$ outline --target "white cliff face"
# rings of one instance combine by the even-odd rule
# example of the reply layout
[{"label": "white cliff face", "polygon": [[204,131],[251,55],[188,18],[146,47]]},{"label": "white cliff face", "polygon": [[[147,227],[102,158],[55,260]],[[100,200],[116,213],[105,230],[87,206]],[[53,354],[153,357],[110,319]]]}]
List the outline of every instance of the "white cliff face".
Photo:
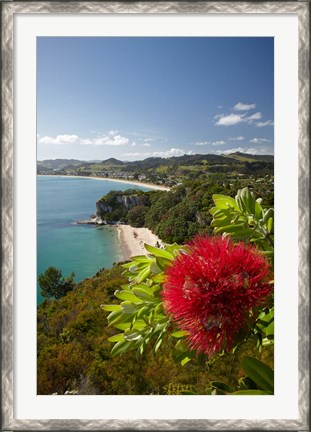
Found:
[{"label": "white cliff face", "polygon": [[100,223],[104,223],[105,219],[105,215],[107,214],[123,208],[127,211],[137,206],[146,204],[147,199],[145,195],[141,194],[135,195],[128,195],[116,196],[112,202],[107,203],[101,200],[96,202],[96,218]]},{"label": "white cliff face", "polygon": [[128,210],[138,205],[140,205],[144,203],[145,201],[145,196],[143,195],[127,195],[123,196],[117,196],[116,199],[117,202],[122,205]]}]

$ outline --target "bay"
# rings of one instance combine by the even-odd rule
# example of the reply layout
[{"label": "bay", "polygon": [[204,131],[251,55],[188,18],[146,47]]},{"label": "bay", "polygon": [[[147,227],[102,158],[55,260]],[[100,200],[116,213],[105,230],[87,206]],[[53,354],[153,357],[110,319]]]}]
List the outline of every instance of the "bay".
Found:
[{"label": "bay", "polygon": [[[88,178],[61,176],[37,176],[37,275],[45,271],[48,267],[53,266],[61,270],[64,276],[68,276],[71,272],[75,272],[75,282],[93,276],[100,268],[108,268],[122,259],[121,249],[117,231],[115,227],[105,226],[77,225],[75,221],[88,219],[90,215],[95,213],[97,200],[112,190],[140,189],[146,191],[151,189],[144,186],[139,186],[107,180]],[[37,286],[37,304],[41,303],[43,299],[39,292],[41,287]]]}]

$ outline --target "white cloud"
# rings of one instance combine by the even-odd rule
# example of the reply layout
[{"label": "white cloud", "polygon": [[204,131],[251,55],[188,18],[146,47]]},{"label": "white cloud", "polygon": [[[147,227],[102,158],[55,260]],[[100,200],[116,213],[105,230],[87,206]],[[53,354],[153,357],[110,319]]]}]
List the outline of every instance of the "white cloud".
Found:
[{"label": "white cloud", "polygon": [[215,141],[210,144],[213,146],[223,145],[226,144],[225,141],[221,140],[217,141]]},{"label": "white cloud", "polygon": [[227,140],[231,141],[243,141],[244,139],[244,137],[243,136],[240,136],[236,137],[232,137]]},{"label": "white cloud", "polygon": [[136,146],[136,142],[132,142],[131,146]]},{"label": "white cloud", "polygon": [[120,135],[116,135],[112,136],[113,135],[106,136],[108,135],[103,135],[103,136],[96,138],[92,140],[92,144],[102,146],[100,145],[117,146],[125,145],[129,143],[129,139]]},{"label": "white cloud", "polygon": [[109,131],[109,135],[115,136],[114,135],[118,134],[119,131],[117,130],[111,130]]},{"label": "white cloud", "polygon": [[231,114],[227,115],[223,115],[214,117],[219,119],[217,121],[214,125],[229,126],[234,125],[242,122],[245,121],[243,117],[245,116],[245,114],[241,115],[237,114]]},{"label": "white cloud", "polygon": [[150,143],[146,142],[143,144],[145,147],[149,147],[152,145]]},{"label": "white cloud", "polygon": [[81,139],[80,142],[80,144],[87,145],[89,145],[93,144],[92,140],[90,139]]},{"label": "white cloud", "polygon": [[200,146],[210,145],[212,143],[209,141],[204,141],[200,142],[197,142],[193,145]]},{"label": "white cloud", "polygon": [[264,138],[254,138],[249,141],[252,143],[260,143],[267,142],[271,142],[271,140]]},{"label": "white cloud", "polygon": [[168,149],[170,150],[160,152],[160,151],[151,152],[147,152],[143,153],[144,152],[127,153],[125,153],[121,156],[131,157],[129,156],[142,157],[158,157],[167,158],[175,156],[192,155],[194,154],[194,152],[190,150],[191,151],[186,151],[182,149],[174,148]]},{"label": "white cloud", "polygon": [[241,111],[247,111],[255,108],[256,106],[256,104],[247,104],[239,102],[239,103],[236,104],[233,108],[234,110]]},{"label": "white cloud", "polygon": [[47,136],[41,137],[38,142],[41,144],[69,144],[76,143],[80,140],[78,136],[76,135],[59,135],[54,138]]},{"label": "white cloud", "polygon": [[38,143],[41,144],[54,144],[61,145],[72,144],[89,145],[102,146],[100,145],[116,146],[120,146],[124,145],[129,144],[129,139],[120,135],[115,134],[116,131],[110,131],[107,135],[103,135],[96,138],[91,138],[93,139],[88,138],[84,139],[76,135],[58,135],[54,138],[52,137],[46,136],[39,138]]},{"label": "white cloud", "polygon": [[217,141],[207,141],[197,142],[193,145],[200,146],[210,145],[214,146],[227,144],[224,142],[226,141],[221,140]]},{"label": "white cloud", "polygon": [[255,125],[258,127],[273,126],[274,124],[275,123],[271,120],[267,120],[269,121],[259,122]]},{"label": "white cloud", "polygon": [[145,142],[145,143],[157,141],[156,140],[155,138],[146,138],[141,140]]},{"label": "white cloud", "polygon": [[257,127],[259,125],[255,123],[256,120],[260,120],[262,118],[262,114],[259,112],[257,112],[249,116],[246,116],[246,112],[245,114],[238,114],[232,113],[228,115],[217,115],[213,118],[217,119],[215,125],[226,126],[230,126],[238,124],[243,122],[252,124],[252,123],[256,124]]},{"label": "white cloud", "polygon": [[259,112],[257,112],[255,113],[250,116],[245,118],[248,121],[258,120],[262,118],[262,114]]},{"label": "white cloud", "polygon": [[254,155],[260,155],[271,154],[271,150],[270,152],[266,147],[258,148],[253,148],[239,147],[237,148],[228,149],[223,151],[218,150],[214,152],[217,154],[224,154],[224,155],[238,152],[243,153]]}]

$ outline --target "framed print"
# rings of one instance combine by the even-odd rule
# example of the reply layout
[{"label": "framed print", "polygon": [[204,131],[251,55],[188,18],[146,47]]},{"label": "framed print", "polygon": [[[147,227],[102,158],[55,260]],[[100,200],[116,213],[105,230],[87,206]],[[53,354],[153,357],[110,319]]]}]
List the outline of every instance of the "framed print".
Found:
[{"label": "framed print", "polygon": [[2,1],[2,269],[2,431],[40,430],[309,430],[309,2],[294,2],[31,2]]}]

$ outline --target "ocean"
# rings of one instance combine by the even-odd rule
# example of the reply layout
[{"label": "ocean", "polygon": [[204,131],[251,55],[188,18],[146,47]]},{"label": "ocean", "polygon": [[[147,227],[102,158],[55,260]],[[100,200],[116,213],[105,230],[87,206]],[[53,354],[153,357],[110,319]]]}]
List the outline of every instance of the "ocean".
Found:
[{"label": "ocean", "polygon": [[[37,275],[44,272],[48,267],[53,266],[61,270],[64,278],[74,271],[76,282],[94,275],[99,269],[112,267],[113,263],[122,260],[121,248],[116,228],[108,226],[80,225],[76,224],[77,220],[88,219],[90,215],[95,213],[97,200],[112,190],[125,190],[131,188],[140,189],[146,191],[151,189],[143,186],[135,186],[130,184],[89,178],[58,176],[37,176]],[[39,305],[43,300],[39,285],[37,291],[37,301]]]}]

